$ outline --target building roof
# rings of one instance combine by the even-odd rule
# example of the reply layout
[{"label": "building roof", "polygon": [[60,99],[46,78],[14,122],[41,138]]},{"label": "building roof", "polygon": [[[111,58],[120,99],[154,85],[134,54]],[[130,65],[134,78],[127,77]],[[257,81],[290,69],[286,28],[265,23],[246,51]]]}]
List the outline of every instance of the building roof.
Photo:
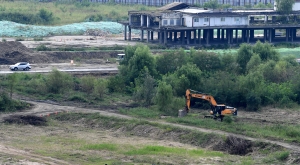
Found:
[{"label": "building roof", "polygon": [[210,13],[214,11],[210,10],[206,10],[199,8],[185,8],[187,9],[175,10],[181,12],[182,13],[193,14],[206,13]]},{"label": "building roof", "polygon": [[189,7],[189,5],[185,3],[181,2],[174,2],[169,4],[168,4],[162,7],[158,8],[158,10],[178,10],[183,9]]}]

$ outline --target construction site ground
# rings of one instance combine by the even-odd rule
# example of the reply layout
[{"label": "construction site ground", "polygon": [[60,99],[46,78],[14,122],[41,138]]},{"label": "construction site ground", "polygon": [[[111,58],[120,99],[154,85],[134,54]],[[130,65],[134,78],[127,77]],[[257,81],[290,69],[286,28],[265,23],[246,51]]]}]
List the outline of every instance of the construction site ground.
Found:
[{"label": "construction site ground", "polygon": [[[63,160],[60,156],[45,152],[50,151],[62,154],[69,154],[70,157],[76,156],[85,159],[87,155],[96,155],[100,157],[104,160],[120,160],[121,164],[139,162],[139,160],[148,160],[148,164],[153,160],[153,164],[236,164],[243,164],[241,160],[246,156],[252,159],[262,160],[263,158],[258,150],[254,150],[244,156],[233,155],[228,157],[220,157],[216,156],[204,157],[175,157],[171,155],[153,155],[149,157],[141,156],[111,155],[110,151],[74,151],[67,141],[60,140],[59,142],[51,141],[51,137],[55,138],[89,141],[100,144],[103,143],[114,143],[122,146],[126,144],[131,146],[140,145],[157,145],[169,147],[175,147],[187,149],[199,149],[212,150],[220,141],[209,141],[212,143],[204,147],[197,146],[189,143],[185,143],[178,140],[180,134],[162,134],[151,126],[134,127],[134,133],[130,134],[122,129],[108,129],[107,127],[99,125],[94,127],[75,121],[65,121],[52,124],[45,126],[40,126],[32,124],[11,124],[3,123],[4,119],[18,115],[25,116],[36,116],[45,118],[49,115],[54,115],[58,113],[76,112],[89,113],[99,113],[106,116],[114,116],[118,118],[129,119],[133,117],[122,115],[118,112],[118,108],[124,108],[124,104],[115,104],[111,107],[94,109],[83,105],[79,106],[68,103],[61,105],[50,100],[46,101],[39,101],[30,99],[15,95],[14,98],[26,101],[32,105],[30,109],[20,112],[0,114],[1,127],[0,132],[0,164],[36,165],[51,164],[55,165],[66,164],[75,164],[77,163],[66,155]],[[78,67],[116,67],[117,63],[108,63],[107,59],[114,58],[117,52],[38,52],[28,48],[34,48],[42,42],[46,45],[56,47],[65,44],[75,44],[79,47],[91,44],[98,44],[95,46],[107,46],[111,41],[111,46],[121,44],[135,44],[135,42],[125,42],[112,37],[104,42],[80,40],[76,40],[76,38],[84,38],[87,36],[71,36],[65,37],[52,37],[43,41],[30,41],[14,42],[13,39],[9,39],[5,42],[0,42],[0,70],[7,70],[8,65],[21,61],[28,61],[34,65],[36,69],[70,67],[70,60],[74,60]],[[275,123],[280,124],[300,124],[299,110],[285,110],[269,107],[267,107],[258,112],[246,112],[241,109],[238,113],[238,122],[261,124]],[[290,151],[290,155],[285,164],[296,164],[300,162],[300,145],[296,144],[287,143],[270,139],[252,138],[246,136],[228,133],[220,131],[180,125],[178,124],[167,123],[162,119],[154,121],[149,121],[196,131],[206,133],[213,133],[226,136],[233,136],[250,141],[261,141],[272,144],[275,151],[286,150]],[[49,138],[50,143],[45,144],[41,143],[41,139]],[[65,38],[72,38],[70,42]]]}]

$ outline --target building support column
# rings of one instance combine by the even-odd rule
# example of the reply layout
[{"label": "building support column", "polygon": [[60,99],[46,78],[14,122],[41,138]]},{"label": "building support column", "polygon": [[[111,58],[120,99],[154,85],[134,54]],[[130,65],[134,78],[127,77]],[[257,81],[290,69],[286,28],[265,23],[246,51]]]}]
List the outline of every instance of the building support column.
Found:
[{"label": "building support column", "polygon": [[187,45],[191,44],[190,43],[191,37],[191,31],[189,29],[186,33],[187,39]]},{"label": "building support column", "polygon": [[246,29],[246,33],[247,43],[249,43],[249,38],[250,40],[249,33],[249,29]]},{"label": "building support column", "polygon": [[291,31],[291,42],[295,41],[294,40],[294,29],[291,29],[290,33]]},{"label": "building support column", "polygon": [[201,29],[198,29],[198,36],[199,44],[201,44]]},{"label": "building support column", "polygon": [[233,29],[230,29],[230,39],[231,41],[229,42],[233,43]]},{"label": "building support column", "polygon": [[150,32],[151,31],[147,30],[147,43],[151,42],[150,41]]},{"label": "building support column", "polygon": [[194,37],[193,35],[194,43],[195,45],[196,43],[196,39],[197,41],[196,36],[196,30],[193,30],[193,33]]},{"label": "building support column", "polygon": [[235,34],[236,40],[237,45],[238,43],[238,29],[236,29]]},{"label": "building support column", "polygon": [[169,33],[169,38],[172,43],[173,40],[173,32],[171,30]]},{"label": "building support column", "polygon": [[269,29],[269,43],[273,42],[272,41],[272,29]]},{"label": "building support column", "polygon": [[228,44],[231,44],[231,29],[226,29],[226,38],[228,42]]},{"label": "building support column", "polygon": [[144,30],[141,30],[141,34],[140,39],[143,43],[144,35]]},{"label": "building support column", "polygon": [[221,39],[223,42],[224,38],[225,29],[222,29],[222,32]]},{"label": "building support column", "polygon": [[162,44],[163,42],[163,32],[161,30],[159,33],[159,43]]},{"label": "building support column", "polygon": [[217,29],[217,39],[219,42],[220,38],[220,29]]},{"label": "building support column", "polygon": [[245,42],[246,36],[246,30],[244,29],[242,29],[242,38],[241,36],[242,42]]},{"label": "building support column", "polygon": [[289,38],[289,30],[290,29],[286,28],[286,42],[288,42]]},{"label": "building support column", "polygon": [[250,40],[254,40],[254,29],[251,29],[250,32]]},{"label": "building support column", "polygon": [[180,32],[182,44],[185,44],[185,31],[182,31]]},{"label": "building support column", "polygon": [[167,39],[168,35],[166,34],[168,34],[166,29],[165,31],[164,29],[164,44],[167,44]]},{"label": "building support column", "polygon": [[150,38],[153,42],[153,33],[155,32],[151,31],[150,34]]},{"label": "building support column", "polygon": [[264,42],[267,42],[267,29],[264,29]]},{"label": "building support column", "polygon": [[127,40],[127,25],[125,25],[124,28],[124,40]]},{"label": "building support column", "polygon": [[128,32],[129,30],[128,37],[129,42],[131,39],[131,28],[132,27],[128,26]]},{"label": "building support column", "polygon": [[174,42],[177,42],[177,31],[175,31],[174,34]]},{"label": "building support column", "polygon": [[210,30],[208,29],[206,29],[206,42],[207,46],[209,43],[209,39],[210,33],[209,35]]}]

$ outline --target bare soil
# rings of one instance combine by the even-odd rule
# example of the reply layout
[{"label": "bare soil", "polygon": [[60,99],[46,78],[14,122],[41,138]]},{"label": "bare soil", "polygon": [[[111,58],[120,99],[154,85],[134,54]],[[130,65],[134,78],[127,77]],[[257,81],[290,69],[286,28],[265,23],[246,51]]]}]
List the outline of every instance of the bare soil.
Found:
[{"label": "bare soil", "polygon": [[[265,139],[255,138],[219,131],[187,126],[171,123],[167,123],[161,120],[153,121],[148,121],[206,133],[211,133],[223,135],[230,137],[227,141],[215,139],[211,139],[207,145],[200,146],[196,145],[191,142],[185,142],[179,139],[185,132],[162,133],[156,127],[143,125],[134,127],[129,136],[128,133],[124,127],[117,130],[103,127],[92,128],[88,125],[75,122],[66,122],[59,126],[45,126],[46,122],[45,117],[59,113],[75,112],[94,113],[100,113],[101,115],[118,117],[124,119],[132,119],[132,117],[118,114],[115,107],[106,107],[102,109],[82,108],[76,105],[66,106],[59,105],[51,101],[45,102],[27,101],[35,106],[32,109],[25,111],[9,114],[0,114],[0,121],[8,124],[0,124],[3,129],[0,129],[0,164],[40,165],[45,164],[76,164],[76,162],[69,160],[62,160],[53,156],[48,156],[44,153],[40,154],[36,151],[40,148],[35,144],[40,144],[34,138],[44,137],[61,136],[66,138],[71,137],[93,141],[97,143],[112,142],[110,143],[135,145],[144,144],[150,144],[179,147],[190,149],[205,148],[211,150],[221,151],[236,155],[245,155],[255,159],[263,159],[259,152],[260,148],[253,146],[254,142],[262,142],[275,145],[265,145],[275,151],[286,149],[291,151],[290,158],[284,163],[289,164],[296,164],[300,161],[299,157],[300,149],[299,145]],[[0,42],[0,70],[7,69],[7,65],[22,61],[27,61],[40,69],[59,68],[66,68],[75,67],[70,64],[70,60],[75,60],[76,67],[84,68],[97,66],[106,67],[116,67],[117,64],[107,63],[107,59],[115,57],[116,52],[37,52],[30,49],[42,43],[35,41],[27,41],[21,42],[8,41],[6,42]],[[250,112],[238,111],[238,122],[261,124],[280,124],[284,123],[291,124],[300,124],[299,112],[295,110],[285,110],[270,107],[262,109],[260,112]],[[187,157],[181,158],[159,156],[152,158],[116,155],[112,155],[108,152],[95,152],[101,157],[106,157],[109,159],[121,160],[123,162],[135,162],[136,159],[143,159],[158,160],[163,163],[168,164],[224,164],[227,162],[238,162],[244,157],[240,156],[234,156],[226,158],[214,157],[205,158],[201,157],[196,159]],[[64,37],[64,40],[57,37],[48,39],[50,41],[41,41],[53,47],[65,44],[80,46],[97,45],[105,45],[109,42],[99,42],[100,39],[92,40],[85,39],[81,40],[74,37]],[[72,149],[65,146],[69,154],[85,154],[83,153],[72,153]],[[111,40],[112,45],[117,44],[121,41],[116,40]],[[58,145],[54,147],[64,147]]]}]

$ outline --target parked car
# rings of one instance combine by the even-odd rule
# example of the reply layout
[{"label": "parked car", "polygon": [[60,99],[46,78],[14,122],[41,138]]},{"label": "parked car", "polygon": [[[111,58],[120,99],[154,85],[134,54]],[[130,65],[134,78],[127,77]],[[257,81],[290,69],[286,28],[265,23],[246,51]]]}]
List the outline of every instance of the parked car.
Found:
[{"label": "parked car", "polygon": [[10,69],[15,71],[18,70],[27,70],[31,69],[31,67],[29,63],[27,62],[19,62],[13,65],[10,65],[9,67]]}]

